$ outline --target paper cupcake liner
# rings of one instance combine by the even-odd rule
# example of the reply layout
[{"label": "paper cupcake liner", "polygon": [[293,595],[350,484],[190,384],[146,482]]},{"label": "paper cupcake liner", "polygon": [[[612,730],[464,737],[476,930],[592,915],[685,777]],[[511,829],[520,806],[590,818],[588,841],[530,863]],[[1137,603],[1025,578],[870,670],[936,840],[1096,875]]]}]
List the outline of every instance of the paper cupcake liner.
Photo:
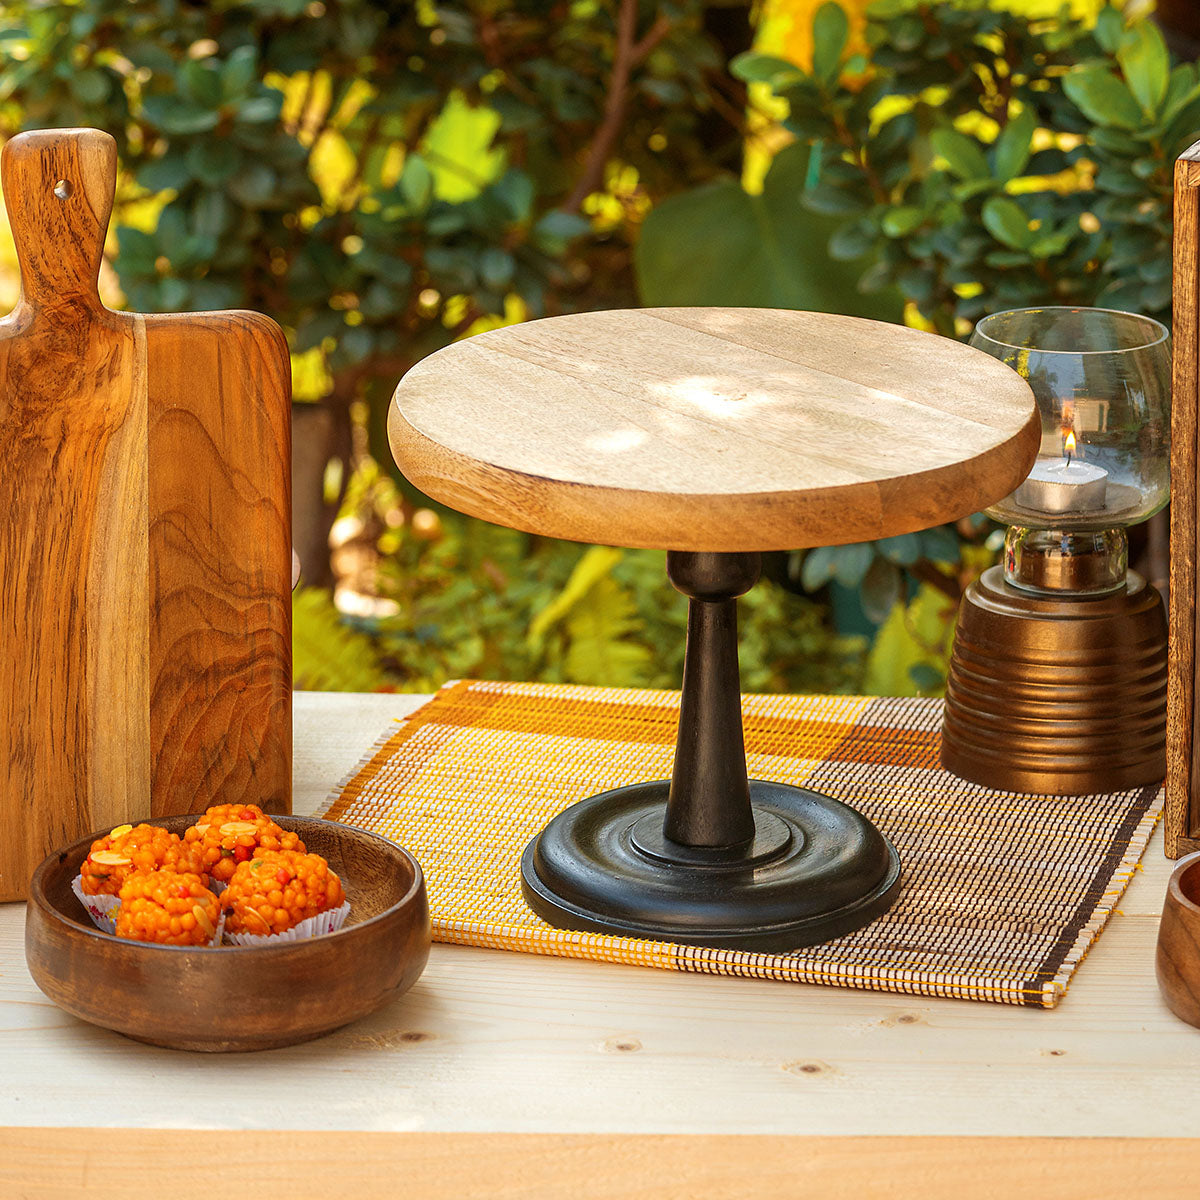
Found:
[{"label": "paper cupcake liner", "polygon": [[240,946],[255,946],[297,941],[333,933],[342,927],[350,910],[350,905],[347,901],[337,908],[324,911],[302,921],[290,929],[267,935],[258,935],[243,933],[232,933],[226,936],[228,943]]},{"label": "paper cupcake liner", "polygon": [[74,893],[97,928],[109,934],[114,934],[117,911],[120,905],[119,896],[106,894],[91,895],[84,892],[82,886],[82,874],[78,874],[73,880],[71,886]]},{"label": "paper cupcake liner", "polygon": [[[116,919],[121,902],[119,896],[105,894],[89,895],[82,890],[82,876],[80,873],[72,882],[72,890],[96,926],[102,931],[115,936]],[[205,945],[218,947],[222,941],[226,916],[225,910],[221,910],[214,935]]]}]

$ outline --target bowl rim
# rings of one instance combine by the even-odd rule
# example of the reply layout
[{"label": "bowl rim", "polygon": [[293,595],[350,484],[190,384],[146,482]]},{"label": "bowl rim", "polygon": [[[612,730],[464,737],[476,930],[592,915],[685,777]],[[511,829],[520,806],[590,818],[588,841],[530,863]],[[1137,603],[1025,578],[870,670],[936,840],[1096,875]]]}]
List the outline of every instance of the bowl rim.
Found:
[{"label": "bowl rim", "polygon": [[[76,930],[84,935],[117,943],[131,952],[160,952],[170,954],[197,954],[206,955],[253,952],[256,956],[294,954],[308,947],[319,946],[328,939],[355,936],[357,931],[367,931],[393,914],[411,905],[423,890],[425,881],[422,867],[414,855],[403,846],[372,831],[319,817],[309,817],[296,814],[267,814],[275,819],[308,821],[343,829],[378,840],[406,858],[413,872],[412,883],[403,896],[382,911],[367,919],[320,936],[268,945],[175,946],[120,938],[96,927],[80,906],[85,921],[73,920],[49,901],[44,886],[44,877],[52,868],[60,865],[60,859],[76,847],[105,835],[105,831],[96,831],[50,853],[36,868],[31,879],[27,905],[35,905],[48,919]],[[189,817],[201,817],[202,813],[183,813],[147,818],[146,823]]]},{"label": "bowl rim", "polygon": [[1187,855],[1179,860],[1172,871],[1168,885],[1168,896],[1176,904],[1194,914],[1200,914],[1200,905],[1185,895],[1181,887],[1181,881],[1184,875],[1200,865],[1200,850]]}]

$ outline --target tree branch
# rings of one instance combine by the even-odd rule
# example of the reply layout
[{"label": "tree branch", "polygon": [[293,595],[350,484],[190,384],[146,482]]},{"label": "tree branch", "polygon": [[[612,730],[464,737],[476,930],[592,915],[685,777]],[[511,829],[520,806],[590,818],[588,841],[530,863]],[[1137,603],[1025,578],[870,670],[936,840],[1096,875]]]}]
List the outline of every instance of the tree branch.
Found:
[{"label": "tree branch", "polygon": [[589,148],[581,175],[563,207],[566,212],[578,212],[587,196],[596,191],[602,183],[604,170],[620,131],[628,101],[629,84],[632,71],[658,46],[671,30],[671,20],[661,13],[643,37],[636,41],[637,0],[621,0],[617,18],[617,37],[603,118]]}]

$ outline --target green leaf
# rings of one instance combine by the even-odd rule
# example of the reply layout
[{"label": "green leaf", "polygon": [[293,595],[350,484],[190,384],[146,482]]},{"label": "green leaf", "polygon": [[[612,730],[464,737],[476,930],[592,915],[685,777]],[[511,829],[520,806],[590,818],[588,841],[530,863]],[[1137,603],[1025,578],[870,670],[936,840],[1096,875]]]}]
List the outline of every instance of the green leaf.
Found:
[{"label": "green leaf", "polygon": [[983,223],[987,229],[997,240],[1014,249],[1026,249],[1034,237],[1029,227],[1029,223],[1020,207],[1012,200],[1005,197],[993,197],[984,204],[982,212]]},{"label": "green leaf", "polygon": [[1101,10],[1097,16],[1094,34],[1097,41],[1105,51],[1111,54],[1116,54],[1125,35],[1125,28],[1123,19],[1118,9],[1106,4]]},{"label": "green leaf", "polygon": [[923,556],[921,534],[911,533],[878,540],[875,544],[877,550],[887,561],[905,566],[912,565]]},{"label": "green leaf", "polygon": [[284,96],[279,91],[264,89],[261,93],[246,99],[236,106],[237,120],[250,124],[261,124],[273,122],[279,117]]},{"label": "green leaf", "polygon": [[932,133],[930,140],[935,152],[947,160],[950,171],[958,177],[965,180],[985,179],[991,175],[986,157],[979,143],[974,139],[952,128],[940,128]]},{"label": "green leaf", "polygon": [[922,531],[918,536],[921,541],[921,556],[933,562],[956,564],[961,561],[961,551],[959,539],[951,527],[943,525]]},{"label": "green leaf", "polygon": [[184,153],[169,151],[160,158],[152,160],[137,168],[136,175],[138,184],[151,192],[157,192],[165,190],[178,190],[187,184],[192,177]]},{"label": "green leaf", "polygon": [[869,569],[874,557],[873,543],[857,543],[833,548],[834,564],[834,578],[845,586],[853,588],[860,585]]},{"label": "green leaf", "polygon": [[833,579],[835,566],[834,547],[816,547],[805,552],[801,569],[801,583],[805,590],[811,592],[816,591]]},{"label": "green leaf", "polygon": [[69,84],[72,95],[83,105],[99,105],[108,98],[111,88],[109,78],[103,71],[93,68],[88,68],[72,74]]},{"label": "green leaf", "polygon": [[815,186],[805,188],[802,193],[802,201],[805,207],[811,211],[826,216],[840,216],[861,213],[867,206],[867,200],[855,190],[826,183],[820,183]]},{"label": "green leaf", "polygon": [[242,45],[233,50],[221,68],[220,77],[220,88],[223,99],[227,101],[236,99],[244,94],[256,77],[257,63],[257,48],[253,45]]},{"label": "green leaf", "polygon": [[1196,78],[1196,68],[1191,64],[1181,64],[1172,71],[1161,108],[1161,120],[1171,122],[1186,105],[1196,98],[1200,91]]},{"label": "green leaf", "polygon": [[818,9],[813,20],[813,47],[812,58],[814,75],[827,84],[834,83],[839,72],[841,58],[849,35],[849,20],[843,8],[834,0],[830,0]]},{"label": "green leaf", "polygon": [[1063,79],[1063,90],[1088,119],[1100,125],[1133,130],[1142,124],[1144,117],[1141,107],[1127,86],[1107,70],[1095,67],[1083,67],[1069,73]]},{"label": "green leaf", "polygon": [[206,109],[218,108],[221,101],[221,74],[216,65],[207,60],[188,60],[179,72],[179,81],[184,92],[188,95],[200,106]]},{"label": "green leaf", "polygon": [[238,148],[227,139],[204,139],[196,142],[189,148],[186,159],[189,170],[194,177],[209,187],[220,187],[237,171],[239,160]]},{"label": "green leaf", "polygon": [[904,206],[889,209],[885,212],[881,220],[881,227],[886,236],[893,239],[905,237],[917,229],[923,222],[926,216],[923,209],[913,206]]},{"label": "green leaf", "polygon": [[199,106],[175,95],[152,95],[145,98],[143,106],[145,116],[150,124],[169,134],[193,134],[207,132],[215,128],[219,120],[219,112]]},{"label": "green leaf", "polygon": [[426,210],[433,196],[433,175],[425,159],[418,154],[411,154],[405,159],[399,182],[399,188],[407,204],[414,212],[421,213]]},{"label": "green leaf", "polygon": [[205,192],[196,203],[193,210],[192,223],[195,232],[200,236],[215,239],[225,233],[233,215],[233,208],[223,191],[213,189]]},{"label": "green leaf", "polygon": [[1032,109],[1026,108],[1017,116],[1009,121],[997,139],[992,152],[995,178],[1006,182],[1021,175],[1030,160],[1032,138],[1037,126],[1037,120]]},{"label": "green leaf", "polygon": [[733,59],[730,65],[731,74],[745,82],[759,82],[768,84],[777,91],[806,78],[803,72],[792,62],[773,56],[752,51],[740,54]]},{"label": "green leaf", "polygon": [[504,150],[493,145],[501,120],[500,115],[487,105],[472,105],[461,91],[453,91],[428,130],[420,148],[428,151],[434,180],[434,194],[439,199],[455,203],[474,198],[483,188],[502,176],[507,164]]},{"label": "green leaf", "polygon": [[909,667],[909,675],[919,692],[923,694],[935,694],[945,687],[946,677],[944,673],[928,663],[916,663]]},{"label": "green leaf", "polygon": [[862,581],[860,596],[865,614],[873,624],[882,624],[901,596],[901,574],[895,565],[884,558],[878,556],[871,564]]},{"label": "green leaf", "polygon": [[[864,689],[868,694],[895,695],[913,695],[923,691],[933,677],[926,672],[934,672],[939,681],[943,680],[946,667],[946,650],[949,646],[955,607],[947,597],[929,585],[923,585],[914,600],[906,606],[896,605],[876,635],[869,656]],[[912,671],[923,665],[926,671],[917,670],[915,679]]]},{"label": "green leaf", "polygon": [[159,306],[162,310],[170,312],[182,310],[188,301],[189,289],[187,282],[180,279],[167,277],[161,281],[159,287]]},{"label": "green leaf", "polygon": [[267,207],[276,194],[277,178],[274,170],[263,162],[250,162],[228,184],[228,193],[240,204],[251,209]]},{"label": "green leaf", "polygon": [[535,188],[533,180],[529,174],[516,168],[510,168],[491,188],[492,193],[499,197],[504,204],[514,222],[523,222],[528,220],[532,211],[535,194]]},{"label": "green leaf", "polygon": [[1029,254],[1036,259],[1044,259],[1061,255],[1066,249],[1073,235],[1072,231],[1068,230],[1035,237],[1028,249]]},{"label": "green leaf", "polygon": [[828,247],[831,257],[837,261],[850,261],[860,258],[869,252],[875,243],[877,233],[875,227],[868,220],[859,220],[848,223],[837,230],[830,239]]},{"label": "green leaf", "polygon": [[804,212],[799,203],[807,177],[810,153],[806,145],[795,143],[777,153],[759,195],[750,194],[734,179],[718,180],[675,195],[659,203],[646,217],[634,252],[639,294],[646,305],[718,305],[780,307],[842,313],[893,321],[901,319],[902,301],[893,289],[868,298],[856,291],[862,264],[834,260],[826,247],[843,222]]},{"label": "green leaf", "polygon": [[622,551],[616,548],[596,546],[590,548],[581,555],[565,587],[546,605],[536,614],[530,624],[527,636],[530,643],[536,646],[541,644],[554,626],[564,620],[579,601],[603,578],[609,577],[614,567],[622,560]]},{"label": "green leaf", "polygon": [[118,246],[117,264],[121,271],[127,271],[134,275],[154,275],[157,256],[157,248],[154,238],[144,231],[126,226],[119,226],[117,230]]},{"label": "green leaf", "polygon": [[1166,44],[1157,26],[1151,20],[1141,20],[1128,31],[1117,54],[1129,89],[1147,114],[1152,115],[1157,112],[1166,94],[1171,68]]},{"label": "green leaf", "polygon": [[479,258],[479,272],[482,279],[488,287],[501,292],[511,283],[516,265],[512,255],[497,247],[488,247]]}]

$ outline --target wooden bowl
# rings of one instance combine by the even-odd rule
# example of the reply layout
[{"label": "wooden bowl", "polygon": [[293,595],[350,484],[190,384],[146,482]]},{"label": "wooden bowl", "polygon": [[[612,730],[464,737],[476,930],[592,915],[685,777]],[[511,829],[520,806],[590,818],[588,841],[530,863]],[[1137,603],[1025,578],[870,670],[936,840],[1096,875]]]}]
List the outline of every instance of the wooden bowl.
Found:
[{"label": "wooden bowl", "polygon": [[[425,968],[431,941],[425,885],[420,865],[408,852],[375,834],[320,819],[276,816],[280,826],[298,833],[310,851],[323,855],[341,879],[352,907],[346,924],[336,934],[264,947],[188,948],[147,944],[117,938],[97,930],[70,888],[93,841],[108,831],[91,834],[45,859],[33,875],[27,907],[26,960],[35,983],[54,1003],[81,1019],[155,1045],[198,1051],[246,1051],[281,1047],[322,1036],[372,1012],[409,988]],[[158,819],[154,822],[180,834],[198,819],[195,814]]]},{"label": "wooden bowl", "polygon": [[1156,975],[1161,993],[1168,1006],[1177,1017],[1195,1026],[1200,1026],[1200,852],[1181,858],[1170,878],[1158,935],[1156,954]]}]

